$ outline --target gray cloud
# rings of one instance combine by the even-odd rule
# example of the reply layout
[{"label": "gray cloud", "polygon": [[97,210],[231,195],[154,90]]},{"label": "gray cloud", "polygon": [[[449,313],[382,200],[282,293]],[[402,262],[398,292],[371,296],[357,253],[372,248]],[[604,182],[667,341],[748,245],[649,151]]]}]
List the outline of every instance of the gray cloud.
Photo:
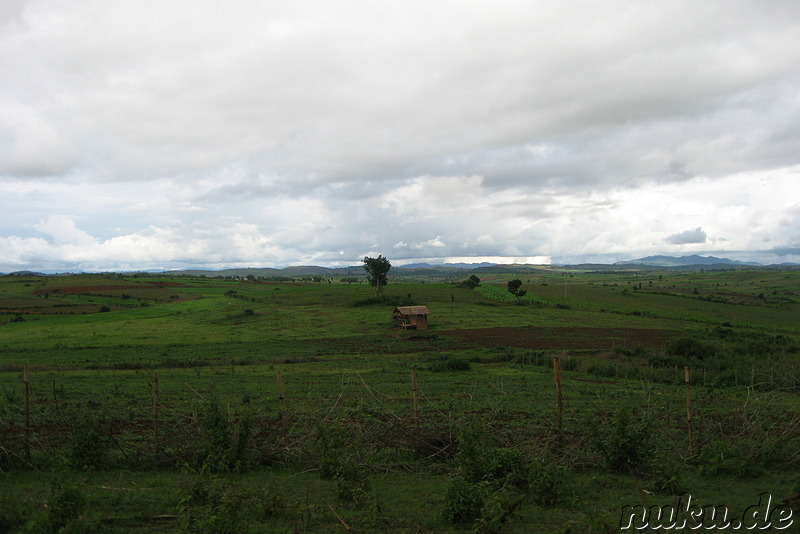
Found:
[{"label": "gray cloud", "polygon": [[665,240],[666,243],[677,245],[689,244],[706,243],[708,238],[706,232],[700,227],[697,228],[681,232],[668,236]]},{"label": "gray cloud", "polygon": [[[798,219],[785,199],[796,193],[799,135],[800,3],[671,2],[647,5],[627,0],[566,5],[516,0],[492,6],[482,2],[246,2],[232,6],[204,0],[118,4],[79,0],[64,3],[7,1],[0,10],[0,235],[1,251],[22,266],[44,261],[96,266],[115,266],[116,242],[140,243],[150,254],[121,254],[119,262],[193,261],[276,263],[357,259],[372,248],[418,257],[635,255],[668,246],[707,243],[707,236],[673,227],[677,221],[702,218],[712,235],[737,236],[710,244],[755,251],[766,238],[773,249],[797,243]],[[69,252],[39,230],[55,220],[65,224],[89,254]],[[748,191],[757,183],[760,192],[736,199],[732,193]]]}]

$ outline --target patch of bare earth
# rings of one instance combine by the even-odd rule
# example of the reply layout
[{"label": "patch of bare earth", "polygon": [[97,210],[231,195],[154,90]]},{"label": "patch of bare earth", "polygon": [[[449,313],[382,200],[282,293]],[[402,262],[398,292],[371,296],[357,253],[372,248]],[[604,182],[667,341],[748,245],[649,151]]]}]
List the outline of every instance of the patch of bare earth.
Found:
[{"label": "patch of bare earth", "polygon": [[182,287],[184,284],[177,282],[148,282],[138,285],[120,285],[66,286],[38,289],[33,292],[34,295],[42,295],[48,293],[60,293],[64,294],[75,293],[98,293],[110,291],[129,290],[135,290],[172,287]]},{"label": "patch of bare earth", "polygon": [[630,349],[638,347],[649,348],[662,348],[674,333],[667,330],[653,329],[580,327],[492,327],[479,329],[458,329],[447,333],[477,345],[490,347],[509,346],[537,350],[577,350],[586,349],[603,350],[621,347]]}]

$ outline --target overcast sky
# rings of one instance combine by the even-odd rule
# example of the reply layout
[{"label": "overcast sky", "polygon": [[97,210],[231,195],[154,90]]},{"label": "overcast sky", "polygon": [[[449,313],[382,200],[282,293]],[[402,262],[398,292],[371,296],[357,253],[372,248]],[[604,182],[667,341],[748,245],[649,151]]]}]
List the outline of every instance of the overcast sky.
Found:
[{"label": "overcast sky", "polygon": [[626,260],[652,254],[704,254],[770,263],[800,262],[800,1],[481,1],[47,0],[1,0],[0,19],[0,270],[129,270],[157,268],[357,264],[363,256],[382,254],[397,264],[422,261],[562,263]]}]

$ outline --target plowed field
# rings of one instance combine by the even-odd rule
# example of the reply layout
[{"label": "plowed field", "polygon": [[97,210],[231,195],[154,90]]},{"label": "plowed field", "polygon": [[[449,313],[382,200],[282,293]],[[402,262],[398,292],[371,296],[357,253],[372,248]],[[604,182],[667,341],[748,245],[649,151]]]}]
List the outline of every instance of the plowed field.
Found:
[{"label": "plowed field", "polygon": [[669,330],[653,329],[574,327],[525,327],[521,328],[505,327],[493,327],[481,329],[460,329],[448,333],[475,344],[488,347],[509,346],[538,350],[583,349],[597,349],[602,350],[620,347],[631,349],[636,347],[661,348],[675,334]]}]

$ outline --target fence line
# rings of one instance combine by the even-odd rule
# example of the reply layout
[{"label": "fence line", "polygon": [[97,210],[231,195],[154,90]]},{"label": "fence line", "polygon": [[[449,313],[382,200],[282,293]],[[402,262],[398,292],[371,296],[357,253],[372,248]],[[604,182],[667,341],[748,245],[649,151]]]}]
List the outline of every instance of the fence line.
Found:
[{"label": "fence line", "polygon": [[[429,397],[420,387],[416,370],[411,369],[411,399],[402,396],[398,398],[383,394],[368,385],[360,374],[356,373],[365,389],[380,406],[384,412],[401,423],[407,418],[413,418],[414,426],[419,428],[422,422],[423,410],[421,406],[421,400],[431,409],[445,416],[452,412],[439,406],[440,402]],[[22,430],[25,462],[31,463],[31,449],[35,447],[39,452],[61,444],[52,438],[72,429],[66,426],[57,425],[53,431],[41,431],[42,425],[34,426],[31,421],[31,393],[32,387],[31,372],[28,365],[23,365],[22,369],[24,393],[24,426]],[[186,414],[177,411],[172,412],[168,405],[162,405],[159,372],[152,372],[151,403],[153,447],[153,452],[157,457],[163,450],[162,435],[162,407],[174,418],[186,417]],[[688,440],[689,456],[698,454],[698,445],[695,439],[693,399],[691,393],[691,377],[689,366],[683,368],[683,379],[685,387],[685,421]],[[558,430],[562,430],[564,423],[564,385],[561,379],[561,361],[559,356],[553,356],[553,363],[556,409],[555,418]],[[278,396],[280,407],[280,422],[284,435],[289,435],[289,412],[286,405],[294,398],[286,396],[283,374],[279,369],[276,373]],[[412,405],[405,404],[406,416],[401,417],[392,402],[408,402]],[[325,421],[344,397],[345,388],[343,388],[333,406],[324,418]],[[490,392],[479,396],[470,393],[470,398],[493,398],[497,397]],[[55,394],[53,400],[57,411],[62,412]],[[132,429],[139,428],[137,424],[124,427]],[[138,435],[146,440],[147,431]],[[526,412],[517,412],[517,416],[527,416]],[[233,419],[229,405],[228,419]],[[675,430],[680,423],[676,421],[675,426],[668,425]],[[68,406],[69,402],[62,398],[62,403]],[[52,389],[56,391],[56,384],[54,380]],[[430,384],[423,384],[423,388],[429,388]],[[188,384],[187,384],[196,394],[201,395]],[[292,413],[304,414],[293,409]],[[357,398],[352,392],[349,398]],[[567,379],[567,390],[571,389]],[[548,392],[545,397],[552,398]],[[343,377],[348,373],[342,372]],[[434,418],[427,418],[430,422]],[[146,414],[143,423],[147,420]]]}]

